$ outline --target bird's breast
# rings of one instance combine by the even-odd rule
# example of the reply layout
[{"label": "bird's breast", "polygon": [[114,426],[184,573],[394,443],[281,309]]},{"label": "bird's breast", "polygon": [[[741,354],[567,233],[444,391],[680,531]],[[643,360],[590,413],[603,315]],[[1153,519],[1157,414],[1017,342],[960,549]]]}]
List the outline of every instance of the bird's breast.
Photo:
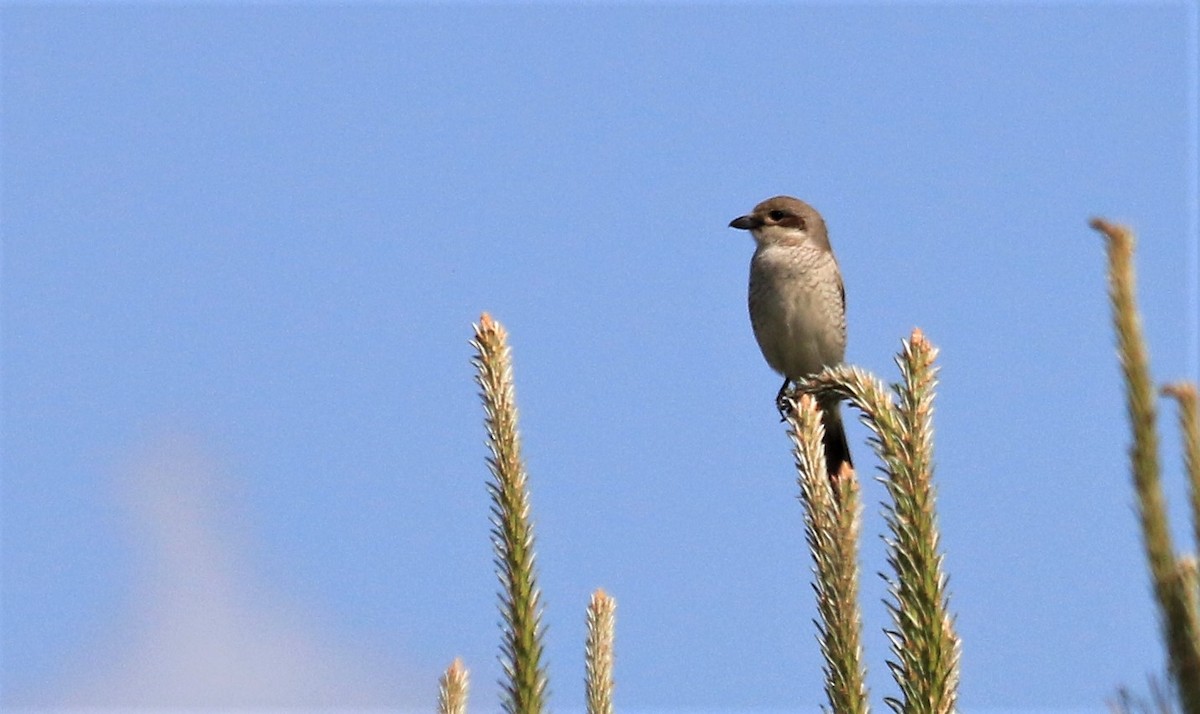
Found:
[{"label": "bird's breast", "polygon": [[765,359],[772,368],[790,378],[798,378],[820,371],[823,367],[841,362],[844,357],[846,340],[844,306],[842,301],[841,282],[836,262],[830,252],[804,246],[763,246],[756,251],[751,262],[749,292],[749,310],[754,333]]}]

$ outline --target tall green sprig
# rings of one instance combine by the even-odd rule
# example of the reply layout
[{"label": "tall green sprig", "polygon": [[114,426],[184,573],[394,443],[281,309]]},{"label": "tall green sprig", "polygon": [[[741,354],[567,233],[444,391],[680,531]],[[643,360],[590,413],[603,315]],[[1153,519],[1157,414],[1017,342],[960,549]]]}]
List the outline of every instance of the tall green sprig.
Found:
[{"label": "tall green sprig", "polygon": [[887,603],[896,628],[888,631],[894,657],[888,664],[902,696],[885,700],[894,711],[906,714],[948,714],[956,709],[961,647],[950,612],[936,516],[935,492],[932,480],[932,407],[936,380],[935,349],[916,329],[897,359],[903,380],[889,391],[882,381],[857,367],[841,366],[830,368],[797,386],[803,392],[847,399],[862,412],[862,421],[872,433],[870,443],[883,462],[883,480],[891,500],[884,508],[890,532],[888,561],[893,574],[889,581],[891,600]]},{"label": "tall green sprig", "polygon": [[823,443],[824,431],[819,407],[810,395],[802,395],[788,411],[789,430],[805,514],[806,537],[813,558],[815,579],[813,584],[819,617],[817,624],[820,646],[825,662],[825,692],[831,711],[840,714],[866,714],[869,710],[866,676],[861,640],[862,620],[859,598],[858,540],[861,517],[858,480],[852,469],[845,468],[836,480],[827,476]]},{"label": "tall green sprig", "polygon": [[592,595],[587,611],[587,634],[585,650],[585,686],[587,714],[613,714],[613,698],[614,680],[613,676],[615,620],[616,600],[598,588]]},{"label": "tall green sprig", "polygon": [[897,542],[888,556],[897,578],[891,586],[899,608],[896,613],[897,629],[891,636],[902,640],[900,662],[894,667],[905,694],[905,710],[943,714],[955,710],[959,672],[960,645],[948,609],[947,587],[937,527],[933,475],[933,443],[932,410],[937,371],[934,362],[938,351],[927,341],[919,330],[915,330],[897,360],[903,380],[896,388],[905,448],[901,458],[894,459],[885,482],[893,503],[885,516]]},{"label": "tall green sprig", "polygon": [[1186,590],[1194,586],[1194,578],[1186,577],[1174,553],[1160,477],[1155,396],[1149,368],[1149,359],[1136,302],[1136,283],[1133,262],[1134,238],[1129,229],[1095,218],[1090,225],[1105,236],[1108,261],[1108,286],[1120,364],[1126,389],[1126,406],[1131,426],[1133,443],[1130,450],[1130,459],[1145,550],[1160,616],[1160,625],[1168,653],[1169,668],[1184,710],[1190,714],[1200,714],[1200,644],[1194,606],[1195,596]]},{"label": "tall green sprig", "polygon": [[1179,416],[1179,426],[1184,444],[1184,470],[1188,477],[1193,520],[1193,529],[1196,551],[1200,553],[1200,416],[1198,406],[1198,395],[1196,385],[1188,382],[1178,382],[1164,386],[1161,391],[1163,395],[1174,398],[1178,402]]},{"label": "tall green sprig", "polygon": [[466,714],[469,683],[468,673],[461,659],[456,658],[441,677],[439,683],[438,714]]},{"label": "tall green sprig", "polygon": [[476,380],[481,390],[490,455],[487,461],[492,477],[488,489],[493,501],[491,516],[495,562],[501,586],[500,605],[503,621],[501,661],[505,674],[503,707],[507,714],[541,714],[545,704],[547,677],[540,661],[543,653],[540,594],[536,582],[533,527],[531,522],[526,472],[521,458],[510,350],[504,327],[484,313],[474,331]]},{"label": "tall green sprig", "polygon": [[[1182,436],[1184,453],[1183,464],[1189,484],[1196,552],[1200,552],[1200,412],[1196,385],[1189,382],[1177,382],[1163,387],[1162,394],[1175,399],[1178,405],[1179,428]],[[1197,558],[1193,555],[1179,558],[1176,565],[1178,579],[1189,621],[1193,623],[1200,622],[1200,574],[1198,570]],[[1197,630],[1200,626],[1193,625]]]}]

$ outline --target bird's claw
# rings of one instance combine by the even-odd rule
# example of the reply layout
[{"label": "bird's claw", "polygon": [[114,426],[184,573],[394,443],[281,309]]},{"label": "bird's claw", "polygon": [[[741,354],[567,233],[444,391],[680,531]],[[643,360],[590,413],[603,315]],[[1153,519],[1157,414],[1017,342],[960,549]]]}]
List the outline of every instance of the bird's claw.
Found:
[{"label": "bird's claw", "polygon": [[782,422],[786,421],[793,411],[793,404],[788,398],[785,392],[781,391],[777,396],[775,402],[776,408],[780,415],[780,421]]}]

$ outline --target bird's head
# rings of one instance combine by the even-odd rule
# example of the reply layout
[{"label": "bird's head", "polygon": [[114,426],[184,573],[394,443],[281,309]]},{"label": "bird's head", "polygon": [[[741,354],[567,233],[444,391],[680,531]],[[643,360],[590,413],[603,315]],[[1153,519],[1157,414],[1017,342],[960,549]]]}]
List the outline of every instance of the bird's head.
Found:
[{"label": "bird's head", "polygon": [[828,240],[824,221],[816,209],[803,201],[789,196],[777,196],[759,203],[751,213],[730,221],[730,227],[749,231],[759,246],[780,245],[799,245],[807,242],[819,247],[828,248]]}]

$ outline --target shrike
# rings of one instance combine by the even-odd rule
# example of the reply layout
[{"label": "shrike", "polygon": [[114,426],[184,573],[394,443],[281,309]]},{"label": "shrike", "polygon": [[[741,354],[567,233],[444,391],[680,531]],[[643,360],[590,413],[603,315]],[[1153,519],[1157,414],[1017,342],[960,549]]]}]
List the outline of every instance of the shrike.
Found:
[{"label": "shrike", "polygon": [[[841,273],[830,245],[824,220],[815,209],[803,201],[787,196],[778,196],[759,203],[750,214],[734,219],[729,227],[750,231],[757,245],[750,264],[748,303],[754,335],[768,365],[785,378],[776,398],[777,407],[784,413],[784,395],[790,382],[818,373],[825,367],[839,364],[844,360],[846,344],[845,295]],[[843,464],[853,467],[837,400],[821,400],[825,434],[824,445],[828,472],[832,476],[839,474]]]}]

